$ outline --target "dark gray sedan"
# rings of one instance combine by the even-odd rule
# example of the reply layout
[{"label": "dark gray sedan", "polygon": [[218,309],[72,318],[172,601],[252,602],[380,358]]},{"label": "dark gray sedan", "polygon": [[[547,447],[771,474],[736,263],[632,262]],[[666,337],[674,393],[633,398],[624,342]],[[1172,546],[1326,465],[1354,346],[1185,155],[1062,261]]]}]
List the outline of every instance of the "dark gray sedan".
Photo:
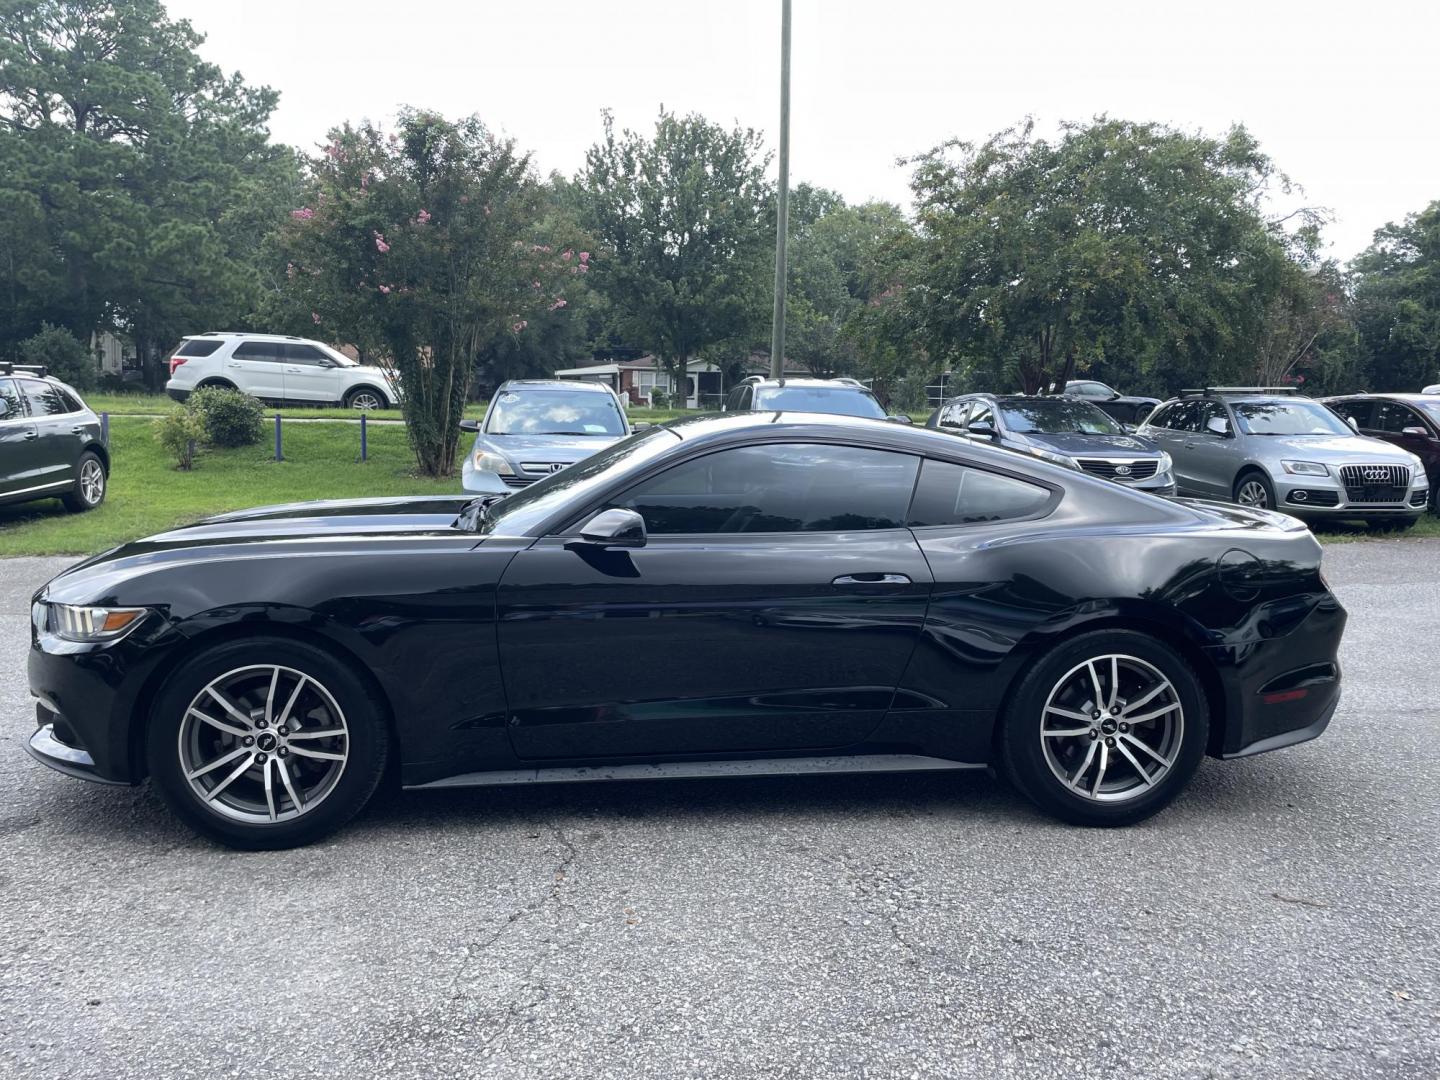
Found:
[{"label": "dark gray sedan", "polygon": [[99,505],[104,500],[110,468],[110,456],[103,439],[101,422],[71,387],[45,375],[43,369],[0,364],[0,505],[46,498],[58,498],[72,511],[86,511]]}]

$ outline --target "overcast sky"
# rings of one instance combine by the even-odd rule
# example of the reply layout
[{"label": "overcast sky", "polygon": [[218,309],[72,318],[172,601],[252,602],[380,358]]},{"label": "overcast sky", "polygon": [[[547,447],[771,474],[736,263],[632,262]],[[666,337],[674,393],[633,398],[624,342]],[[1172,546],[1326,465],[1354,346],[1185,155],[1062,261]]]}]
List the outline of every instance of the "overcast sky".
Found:
[{"label": "overcast sky", "polygon": [[[1218,134],[1241,122],[1305,192],[1284,204],[1329,207],[1331,252],[1344,260],[1366,246],[1374,229],[1440,198],[1440,62],[1440,7],[1433,0],[1338,2],[1024,0],[795,0],[791,178],[838,189],[849,201],[883,198],[909,207],[908,170],[895,162],[953,136],[977,141],[1031,113],[1043,127],[1102,113]],[[389,121],[399,105],[425,106],[453,116],[473,112],[532,151],[539,170],[573,174],[601,130],[600,109],[612,108],[620,125],[648,130],[660,106],[762,129],[773,147],[778,124],[779,0],[471,0],[411,0],[168,0],[168,8],[208,35],[206,58],[282,92],[272,134],[307,151],[343,119]]]}]

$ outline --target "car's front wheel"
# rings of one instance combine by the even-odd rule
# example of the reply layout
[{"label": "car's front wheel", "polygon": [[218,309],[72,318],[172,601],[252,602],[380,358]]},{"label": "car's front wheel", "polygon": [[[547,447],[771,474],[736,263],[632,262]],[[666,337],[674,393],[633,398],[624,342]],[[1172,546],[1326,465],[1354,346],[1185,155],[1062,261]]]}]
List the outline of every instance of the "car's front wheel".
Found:
[{"label": "car's front wheel", "polygon": [[1008,705],[1000,733],[1001,766],[1017,787],[1041,808],[1074,824],[1117,826],[1143,820],[1167,806],[1189,782],[1205,751],[1209,728],[1207,703],[1199,680],[1185,659],[1161,641],[1134,631],[1104,630],[1084,634],[1054,648],[1029,669]]},{"label": "car's front wheel", "polygon": [[388,752],[387,728],[371,692],[349,667],[321,648],[288,639],[252,638],[216,645],[181,665],[165,683],[154,704],[147,735],[148,770],[159,791],[178,816],[207,837],[241,849],[276,849],[308,844],[340,828],[365,805],[381,780]]},{"label": "car's front wheel", "polygon": [[385,408],[387,404],[383,396],[379,391],[366,387],[361,387],[349,391],[344,400],[345,407],[362,411],[370,411]]},{"label": "car's front wheel", "polygon": [[63,496],[62,500],[67,509],[73,512],[84,512],[99,506],[104,500],[107,484],[107,476],[104,465],[99,456],[91,451],[84,451],[77,464],[74,488]]},{"label": "car's front wheel", "polygon": [[1258,509],[1275,509],[1276,499],[1273,486],[1268,477],[1257,471],[1250,471],[1243,474],[1237,479],[1233,491],[1233,501],[1240,505]]}]

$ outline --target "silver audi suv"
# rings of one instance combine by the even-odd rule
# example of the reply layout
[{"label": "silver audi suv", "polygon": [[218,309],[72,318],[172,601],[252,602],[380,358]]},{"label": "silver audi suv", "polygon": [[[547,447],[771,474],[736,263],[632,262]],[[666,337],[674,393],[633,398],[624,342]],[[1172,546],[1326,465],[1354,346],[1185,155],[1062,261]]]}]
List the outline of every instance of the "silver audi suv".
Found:
[{"label": "silver audi suv", "polygon": [[1361,518],[1373,523],[1412,524],[1426,511],[1430,491],[1423,464],[1415,454],[1379,440],[1363,437],[1324,404],[1277,388],[1214,388],[1183,392],[1181,397],[1162,404],[1136,432],[1172,455],[1178,494],[1211,499],[1228,499],[1244,505],[1278,510],[1308,518]]}]

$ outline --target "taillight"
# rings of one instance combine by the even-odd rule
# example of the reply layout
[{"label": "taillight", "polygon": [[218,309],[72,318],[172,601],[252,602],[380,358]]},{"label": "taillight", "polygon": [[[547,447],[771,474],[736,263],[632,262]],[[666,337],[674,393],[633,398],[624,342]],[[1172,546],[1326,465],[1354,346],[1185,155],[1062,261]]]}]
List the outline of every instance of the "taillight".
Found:
[{"label": "taillight", "polygon": [[169,364],[170,374],[173,377],[177,368],[186,363],[187,358],[182,356],[177,355],[170,358]]}]

